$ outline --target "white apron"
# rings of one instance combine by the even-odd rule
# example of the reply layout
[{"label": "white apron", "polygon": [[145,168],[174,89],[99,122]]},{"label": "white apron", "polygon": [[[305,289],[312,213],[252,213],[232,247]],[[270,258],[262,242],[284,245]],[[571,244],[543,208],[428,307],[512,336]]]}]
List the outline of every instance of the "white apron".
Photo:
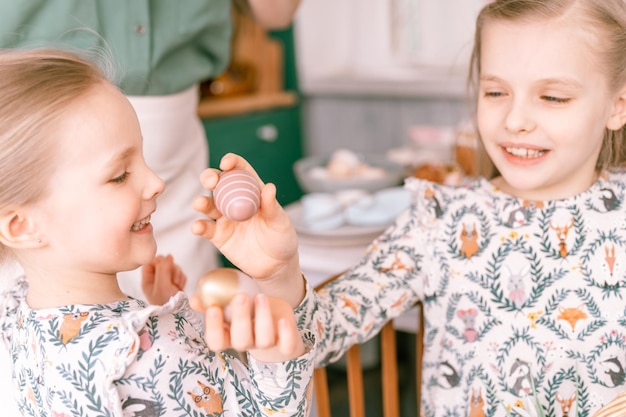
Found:
[{"label": "white apron", "polygon": [[[148,165],[166,184],[164,193],[157,198],[157,209],[151,218],[157,245],[157,254],[172,254],[187,276],[186,294],[190,294],[194,292],[197,279],[204,273],[217,267],[217,253],[213,245],[206,239],[193,235],[190,231],[191,223],[202,216],[191,208],[192,201],[196,196],[209,193],[200,185],[199,175],[208,165],[208,146],[203,126],[197,114],[198,96],[198,86],[194,86],[182,92],[166,96],[129,96],[128,98],[135,109],[142,129],[145,159]],[[121,289],[127,294],[137,298],[145,299],[142,292],[140,270],[117,274]]]}]

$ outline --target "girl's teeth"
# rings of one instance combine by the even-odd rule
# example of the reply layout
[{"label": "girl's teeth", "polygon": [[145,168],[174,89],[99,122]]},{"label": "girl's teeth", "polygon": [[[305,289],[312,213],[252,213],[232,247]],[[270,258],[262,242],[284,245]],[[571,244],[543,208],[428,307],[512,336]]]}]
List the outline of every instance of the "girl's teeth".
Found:
[{"label": "girl's teeth", "polygon": [[150,216],[148,216],[148,217],[139,221],[134,224],[133,225],[131,228],[132,231],[137,231],[141,229],[147,225],[150,221]]},{"label": "girl's teeth", "polygon": [[545,153],[545,151],[537,150],[522,148],[507,147],[506,150],[509,153],[518,157],[530,159],[533,158],[537,158],[541,156]]}]

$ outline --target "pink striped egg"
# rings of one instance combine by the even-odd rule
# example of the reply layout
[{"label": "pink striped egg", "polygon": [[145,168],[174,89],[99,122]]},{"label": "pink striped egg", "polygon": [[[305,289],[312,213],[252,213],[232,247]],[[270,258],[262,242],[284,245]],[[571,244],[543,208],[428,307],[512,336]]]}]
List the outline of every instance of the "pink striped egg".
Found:
[{"label": "pink striped egg", "polygon": [[216,207],[224,216],[230,220],[240,222],[250,219],[256,212],[260,205],[261,191],[256,179],[252,174],[245,170],[241,169],[234,169],[230,171],[222,172],[213,193],[214,200]]}]

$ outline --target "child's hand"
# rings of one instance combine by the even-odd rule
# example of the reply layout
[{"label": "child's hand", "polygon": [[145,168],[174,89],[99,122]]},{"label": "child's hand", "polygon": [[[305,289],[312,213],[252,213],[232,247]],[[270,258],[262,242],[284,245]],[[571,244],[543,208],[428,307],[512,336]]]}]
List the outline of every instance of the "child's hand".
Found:
[{"label": "child's hand", "polygon": [[[281,362],[299,357],[305,353],[305,347],[297,328],[293,311],[287,302],[263,294],[259,294],[252,298],[247,294],[241,293],[236,295],[229,305],[230,311],[230,321],[225,320],[223,308],[216,306],[211,306],[205,312],[205,339],[210,349],[214,351],[220,351],[231,348],[237,351],[249,351],[255,359],[265,362]],[[199,298],[196,294],[192,299],[193,307],[202,310]]]},{"label": "child's hand", "polygon": [[170,297],[180,291],[183,291],[187,280],[185,275],[177,264],[175,264],[171,255],[163,256],[160,255],[155,257],[151,263],[142,266],[142,289],[149,303],[155,305],[162,305],[166,303]]},{"label": "child's hand", "polygon": [[[193,204],[193,208],[209,218],[195,222],[192,228],[193,233],[207,238],[234,264],[254,279],[263,279],[287,275],[300,278],[297,250],[298,245],[296,232],[288,216],[276,200],[276,187],[272,184],[263,184],[247,161],[235,154],[226,154],[221,161],[220,168],[226,172],[237,167],[254,173],[262,190],[260,208],[252,218],[246,221],[238,222],[229,220],[218,211],[211,197],[198,197]],[[206,169],[201,176],[201,182],[206,189],[213,190],[218,182],[220,170]]]}]

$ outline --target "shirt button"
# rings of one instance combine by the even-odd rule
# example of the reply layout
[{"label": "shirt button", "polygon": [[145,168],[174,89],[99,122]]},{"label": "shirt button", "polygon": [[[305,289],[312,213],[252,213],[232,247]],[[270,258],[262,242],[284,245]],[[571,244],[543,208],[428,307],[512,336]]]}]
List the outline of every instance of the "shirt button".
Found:
[{"label": "shirt button", "polygon": [[140,35],[143,35],[145,32],[145,26],[141,24],[137,24],[135,27],[135,32]]}]

